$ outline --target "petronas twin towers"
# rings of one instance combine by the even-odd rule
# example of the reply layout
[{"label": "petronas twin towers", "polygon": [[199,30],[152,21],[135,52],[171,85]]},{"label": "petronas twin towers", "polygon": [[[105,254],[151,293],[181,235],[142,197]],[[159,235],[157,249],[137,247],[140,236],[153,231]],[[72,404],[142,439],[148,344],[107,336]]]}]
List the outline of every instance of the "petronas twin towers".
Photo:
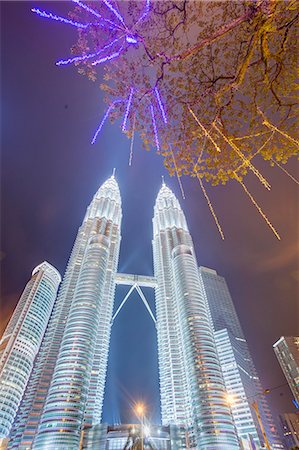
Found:
[{"label": "petronas twin towers", "polygon": [[[79,449],[81,432],[84,427],[100,423],[101,419],[113,313],[114,299],[121,235],[121,197],[117,181],[113,175],[98,190],[88,208],[82,224],[79,229],[51,317],[12,430],[9,448],[28,449]],[[235,427],[225,395],[225,389],[206,300],[201,287],[197,262],[184,214],[175,196],[169,188],[163,183],[157,197],[154,210],[153,231],[154,275],[156,295],[156,326],[157,330],[162,421],[166,425],[170,424],[185,428],[188,432],[190,448],[231,450],[239,448]]]}]

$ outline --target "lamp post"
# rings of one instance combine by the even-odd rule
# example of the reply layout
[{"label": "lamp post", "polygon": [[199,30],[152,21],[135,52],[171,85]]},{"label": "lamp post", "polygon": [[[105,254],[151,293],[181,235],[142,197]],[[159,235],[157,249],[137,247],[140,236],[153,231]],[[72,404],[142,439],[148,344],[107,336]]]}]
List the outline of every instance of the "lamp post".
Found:
[{"label": "lamp post", "polygon": [[144,404],[140,403],[138,403],[135,407],[135,411],[137,416],[139,417],[141,425],[141,450],[144,450],[144,416],[145,408]]}]

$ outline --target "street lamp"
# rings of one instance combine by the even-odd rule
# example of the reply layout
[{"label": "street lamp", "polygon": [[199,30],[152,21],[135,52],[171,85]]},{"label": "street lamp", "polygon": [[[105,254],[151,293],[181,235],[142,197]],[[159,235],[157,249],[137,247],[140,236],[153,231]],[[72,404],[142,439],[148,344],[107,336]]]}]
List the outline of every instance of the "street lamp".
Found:
[{"label": "street lamp", "polygon": [[143,403],[137,403],[135,407],[135,412],[138,417],[139,417],[141,425],[141,450],[144,450],[144,430],[143,432],[144,426],[144,419],[145,407]]}]

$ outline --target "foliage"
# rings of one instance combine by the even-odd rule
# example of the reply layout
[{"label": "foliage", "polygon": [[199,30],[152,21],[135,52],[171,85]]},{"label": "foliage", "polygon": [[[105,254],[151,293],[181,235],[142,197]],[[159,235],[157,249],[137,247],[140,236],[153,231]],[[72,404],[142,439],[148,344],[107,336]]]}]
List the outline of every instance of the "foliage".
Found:
[{"label": "foliage", "polygon": [[[140,134],[147,150],[156,144],[150,105],[154,107],[160,146],[159,151],[170,174],[195,176],[213,184],[225,183],[233,178],[240,182],[250,169],[267,188],[267,182],[254,166],[252,160],[257,154],[272,164],[276,161],[284,163],[292,156],[298,154],[298,142],[296,138],[296,57],[296,24],[299,16],[296,2],[269,0],[235,2],[231,1],[156,1],[151,3],[149,14],[142,20],[138,20],[145,3],[132,1],[113,3],[124,18],[125,26],[118,20],[118,27],[107,32],[98,26],[91,26],[85,29],[78,29],[79,39],[72,52],[83,55],[101,48],[113,40],[128,35],[136,37],[137,45],[125,44],[118,58],[113,59],[105,64],[104,73],[88,59],[79,63],[79,71],[93,80],[103,77],[100,87],[106,94],[105,99],[110,106],[115,99],[124,101],[116,103],[110,115],[112,120],[124,116],[130,89],[135,88],[129,115],[129,137],[136,129]],[[89,6],[98,11],[107,19],[117,21],[114,13],[102,3],[89,2]],[[154,87],[158,87],[167,115],[167,125],[163,120],[157,99],[154,94]],[[73,14],[73,18],[82,20],[82,9],[78,6]],[[119,50],[120,44],[118,40],[109,50],[109,54]],[[90,13],[83,11],[87,20],[91,18]]]}]

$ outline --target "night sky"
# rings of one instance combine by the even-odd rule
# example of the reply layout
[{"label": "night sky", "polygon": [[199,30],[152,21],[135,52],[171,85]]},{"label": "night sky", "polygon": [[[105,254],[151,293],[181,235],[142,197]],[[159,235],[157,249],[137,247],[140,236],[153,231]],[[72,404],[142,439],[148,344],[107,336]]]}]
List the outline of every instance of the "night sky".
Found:
[{"label": "night sky", "polygon": [[[89,144],[105,109],[98,85],[79,75],[74,67],[57,68],[54,61],[70,55],[70,47],[76,42],[76,31],[69,26],[39,18],[29,11],[35,5],[65,15],[70,5],[63,2],[1,2],[1,91],[2,103],[1,226],[1,292],[1,329],[5,326],[34,267],[46,259],[63,274],[75,237],[88,205],[97,189],[112,173],[114,166],[122,197],[123,219],[119,272],[152,275],[152,219],[154,202],[161,184],[161,175],[180,200],[193,238],[199,264],[212,268],[226,278],[257,369],[265,389],[286,384],[271,345],[282,335],[298,335],[299,321],[298,294],[299,271],[298,256],[298,186],[279,169],[269,167],[265,162],[256,160],[256,165],[273,186],[270,193],[250,175],[246,179],[247,185],[283,238],[278,241],[237,183],[208,189],[227,239],[222,242],[197,181],[186,178],[182,178],[187,200],[182,199],[176,179],[168,176],[161,159],[153,150],[146,153],[136,139],[132,166],[128,167],[129,141],[121,132],[118,126],[107,123],[95,146]],[[111,422],[136,420],[132,412],[132,403],[141,399],[148,405],[148,416],[155,422],[159,421],[159,391],[155,326],[136,293],[120,313],[113,326],[104,409],[104,420]],[[294,410],[288,386],[282,386],[267,396],[275,413]],[[285,166],[298,179],[298,162],[293,160]],[[127,287],[117,288],[116,308],[127,292]],[[145,293],[154,309],[154,296],[149,288]]]}]

